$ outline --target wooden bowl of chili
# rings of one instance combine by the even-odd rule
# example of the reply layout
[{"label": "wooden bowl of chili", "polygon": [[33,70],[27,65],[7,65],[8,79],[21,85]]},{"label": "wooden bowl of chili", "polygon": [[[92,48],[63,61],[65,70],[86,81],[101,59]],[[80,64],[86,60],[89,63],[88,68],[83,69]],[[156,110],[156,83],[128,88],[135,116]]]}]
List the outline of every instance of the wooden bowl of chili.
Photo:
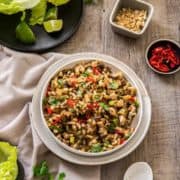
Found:
[{"label": "wooden bowl of chili", "polygon": [[165,75],[173,74],[179,71],[180,69],[180,45],[176,41],[168,39],[161,39],[153,41],[147,48],[145,54],[146,62],[148,65],[154,72]]}]

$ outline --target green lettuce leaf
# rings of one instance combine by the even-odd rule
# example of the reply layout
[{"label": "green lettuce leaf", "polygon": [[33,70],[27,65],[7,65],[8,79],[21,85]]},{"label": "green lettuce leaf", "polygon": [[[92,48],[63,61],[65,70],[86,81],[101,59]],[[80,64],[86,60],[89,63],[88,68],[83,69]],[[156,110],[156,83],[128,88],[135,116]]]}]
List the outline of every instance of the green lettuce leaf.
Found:
[{"label": "green lettuce leaf", "polygon": [[9,15],[17,13],[23,11],[27,9],[31,9],[32,8],[38,4],[40,0],[0,0],[0,13],[1,13]]},{"label": "green lettuce leaf", "polygon": [[48,0],[48,2],[49,2],[56,6],[60,6],[69,2],[71,0]]},{"label": "green lettuce leaf", "polygon": [[12,146],[8,143],[4,142],[0,142],[0,179],[3,180],[15,180],[17,176],[18,172],[17,159],[17,148],[13,146]]},{"label": "green lettuce leaf", "polygon": [[35,6],[32,10],[29,24],[32,25],[41,24],[39,25],[43,24],[43,22],[45,18],[47,6],[47,0],[40,0],[40,2],[36,5],[38,6]]}]

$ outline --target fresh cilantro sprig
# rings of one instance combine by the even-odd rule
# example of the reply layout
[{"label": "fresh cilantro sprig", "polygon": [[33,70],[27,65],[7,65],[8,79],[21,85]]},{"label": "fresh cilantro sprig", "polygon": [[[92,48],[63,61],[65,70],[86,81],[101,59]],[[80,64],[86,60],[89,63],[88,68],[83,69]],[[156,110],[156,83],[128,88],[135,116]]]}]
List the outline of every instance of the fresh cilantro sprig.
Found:
[{"label": "fresh cilantro sprig", "polygon": [[[47,163],[46,161],[42,161],[41,163],[35,166],[34,165],[33,172],[34,177],[44,178],[50,180],[54,180],[54,179],[53,175],[49,172],[49,168]],[[64,172],[60,172],[62,173],[59,173],[58,180],[64,180],[64,179],[66,176]]]},{"label": "fresh cilantro sprig", "polygon": [[59,180],[64,180],[64,179],[66,176],[64,172],[63,172],[59,174],[58,179]]}]

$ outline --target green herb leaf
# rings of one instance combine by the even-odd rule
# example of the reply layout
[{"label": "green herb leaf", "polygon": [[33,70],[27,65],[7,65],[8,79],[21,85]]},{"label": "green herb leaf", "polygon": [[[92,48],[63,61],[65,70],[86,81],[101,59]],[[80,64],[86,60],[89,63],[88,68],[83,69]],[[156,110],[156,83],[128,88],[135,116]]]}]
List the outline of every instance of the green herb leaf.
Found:
[{"label": "green herb leaf", "polygon": [[62,79],[59,79],[58,81],[58,85],[61,87],[63,87],[64,83]]},{"label": "green herb leaf", "polygon": [[49,104],[52,105],[57,105],[59,101],[55,98],[51,97],[48,101]]},{"label": "green herb leaf", "polygon": [[99,101],[100,100],[100,96],[96,94],[93,98],[94,100]]},{"label": "green herb leaf", "polygon": [[88,71],[84,71],[86,72],[82,73],[82,76],[87,77],[89,76],[89,72]]},{"label": "green herb leaf", "polygon": [[97,152],[101,152],[102,150],[102,148],[100,144],[94,144],[93,146],[92,144],[91,151],[91,152],[96,153]]},{"label": "green herb leaf", "polygon": [[58,180],[64,180],[64,179],[66,176],[67,175],[63,172],[61,172],[58,177]]},{"label": "green herb leaf", "polygon": [[108,132],[113,133],[114,133],[116,126],[114,123],[111,123],[108,127]]},{"label": "green herb leaf", "polygon": [[99,103],[101,107],[107,111],[109,108],[110,107],[106,104],[102,102],[100,103]]},{"label": "green herb leaf", "polygon": [[112,106],[114,106],[116,102],[116,101],[111,100],[110,102],[109,100],[109,105]]},{"label": "green herb leaf", "polygon": [[110,83],[110,88],[113,89],[118,89],[119,85],[117,82],[113,81],[114,82]]},{"label": "green herb leaf", "polygon": [[42,161],[41,163],[33,168],[33,172],[35,177],[41,176],[45,176],[49,174],[49,170],[47,164],[47,162],[46,161]]},{"label": "green herb leaf", "polygon": [[139,102],[136,100],[134,103],[137,109],[139,106]]}]

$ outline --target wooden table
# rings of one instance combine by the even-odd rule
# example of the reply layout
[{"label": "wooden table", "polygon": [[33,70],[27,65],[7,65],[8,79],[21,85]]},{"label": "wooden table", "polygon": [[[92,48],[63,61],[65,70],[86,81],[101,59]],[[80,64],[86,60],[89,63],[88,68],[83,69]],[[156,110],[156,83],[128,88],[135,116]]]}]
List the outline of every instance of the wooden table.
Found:
[{"label": "wooden table", "polygon": [[76,34],[71,39],[55,50],[62,53],[72,53],[88,51],[108,54],[113,56],[129,65],[139,76],[142,79],[146,86],[152,99],[152,123],[148,134],[142,144],[132,153],[127,157],[114,163],[107,165],[101,167],[102,180],[123,180],[123,175],[128,166],[134,162],[141,161],[146,161],[151,165],[154,173],[154,180],[180,180],[180,73],[167,77],[161,76],[156,74],[149,69],[145,63],[144,54],[145,49],[151,41],[160,38],[171,38],[180,41],[180,0],[149,0],[149,2],[153,4],[155,8],[153,19],[145,34],[139,39],[135,40],[118,35],[113,33],[109,24],[109,15],[116,0],[101,0],[98,5],[94,5],[86,6],[81,26]]}]

